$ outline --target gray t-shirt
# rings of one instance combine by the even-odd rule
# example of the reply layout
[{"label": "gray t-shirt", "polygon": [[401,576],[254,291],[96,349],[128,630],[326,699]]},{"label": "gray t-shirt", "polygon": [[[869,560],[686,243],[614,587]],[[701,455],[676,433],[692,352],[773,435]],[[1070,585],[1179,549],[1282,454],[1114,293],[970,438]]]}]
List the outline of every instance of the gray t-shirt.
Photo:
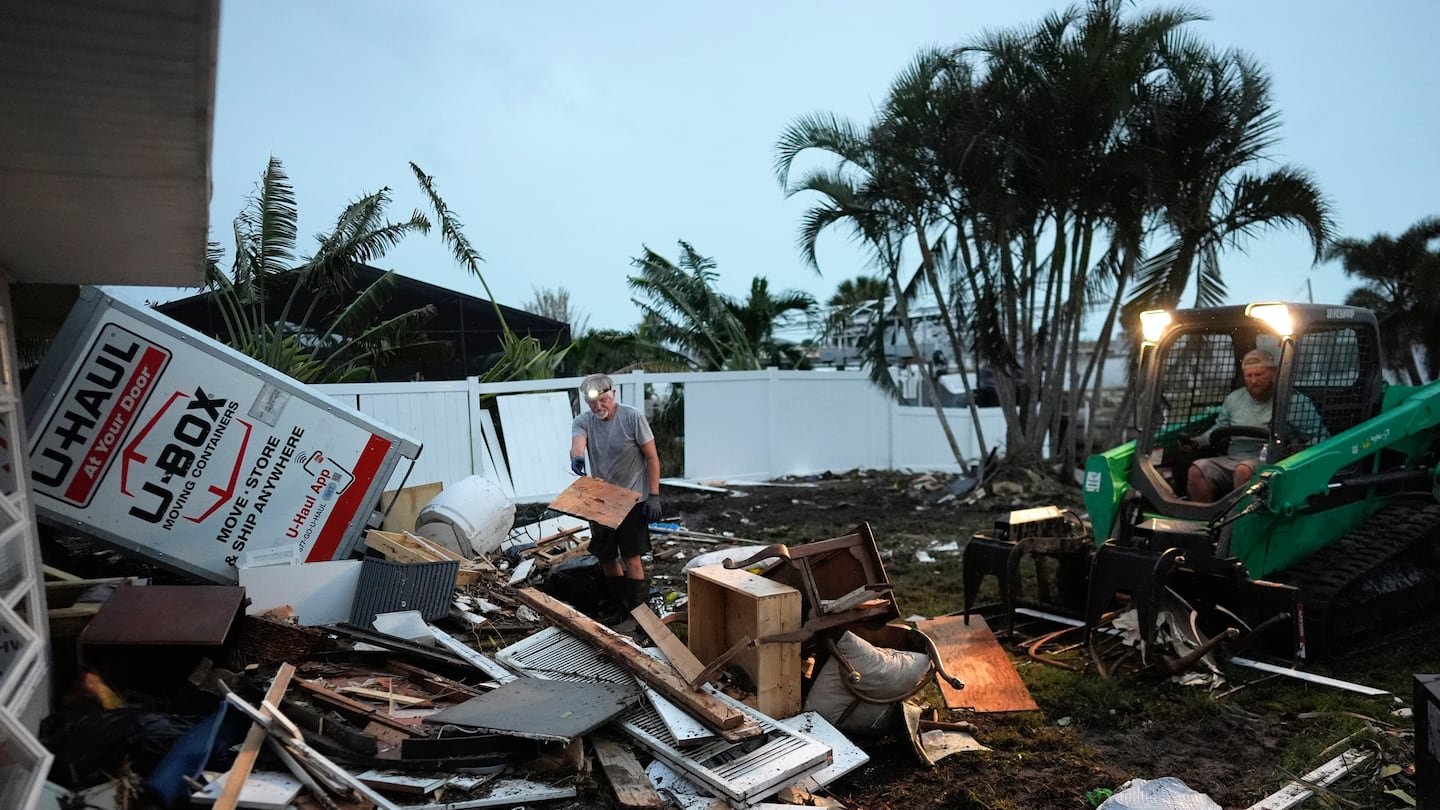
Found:
[{"label": "gray t-shirt", "polygon": [[643,414],[637,408],[617,403],[615,415],[608,421],[601,419],[588,409],[580,413],[572,422],[572,437],[584,436],[591,465],[591,474],[605,481],[628,488],[643,495],[649,495],[645,458],[639,448],[655,439]]}]

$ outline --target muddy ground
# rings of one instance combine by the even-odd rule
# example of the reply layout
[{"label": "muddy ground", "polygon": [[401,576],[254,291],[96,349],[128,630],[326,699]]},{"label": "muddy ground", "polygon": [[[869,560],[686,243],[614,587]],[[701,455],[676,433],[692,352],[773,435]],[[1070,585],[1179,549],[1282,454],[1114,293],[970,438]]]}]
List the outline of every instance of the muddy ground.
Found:
[{"label": "muddy ground", "polygon": [[[932,770],[920,767],[903,738],[858,740],[872,757],[870,764],[830,788],[832,796],[858,808],[1084,808],[1130,779],[1174,776],[1226,808],[1246,808],[1350,747],[1373,752],[1372,761],[1310,801],[1312,807],[1410,807],[1395,791],[1414,797],[1411,721],[1393,711],[1412,702],[1412,673],[1440,671],[1440,645],[1426,635],[1317,670],[1328,675],[1389,689],[1399,695],[1373,698],[1226,665],[1227,684],[1215,690],[1182,686],[1124,664],[1107,680],[1074,651],[1056,657],[1086,671],[1076,672],[1033,661],[1023,652],[1030,638],[1055,628],[1032,626],[1003,642],[1041,709],[1037,713],[953,715],[974,723],[989,752],[951,756]],[[992,527],[997,515],[1012,509],[1053,503],[1081,510],[1078,489],[1035,478],[986,487],[983,496],[955,497],[953,477],[852,472],[788,481],[795,486],[734,486],[735,494],[705,493],[666,488],[664,506],[690,530],[734,535],[738,542],[794,544],[841,535],[864,520],[876,535],[903,614],[941,615],[963,609],[960,553],[932,550],[951,541],[961,549],[973,532]],[[678,561],[655,561],[658,584],[684,589]],[[922,563],[916,554],[924,549],[934,561]],[[709,551],[709,546],[690,546],[685,553]]]},{"label": "muddy ground", "polygon": [[[1103,679],[1077,650],[1062,650],[1054,657],[1081,671],[1035,662],[1026,655],[1028,640],[1055,628],[1029,625],[1002,641],[1041,710],[1009,714],[950,714],[947,719],[971,721],[988,752],[953,755],[931,770],[920,765],[904,737],[854,739],[871,755],[870,763],[829,787],[828,793],[851,808],[991,808],[995,810],[1037,810],[1090,807],[1131,778],[1177,777],[1226,808],[1246,808],[1350,747],[1372,753],[1371,760],[1309,801],[1304,807],[1403,808],[1414,795],[1412,721],[1393,712],[1412,703],[1414,673],[1440,672],[1440,645],[1433,636],[1418,636],[1314,671],[1390,690],[1395,696],[1370,697],[1226,665],[1227,685],[1215,690],[1185,687],[1124,664]],[[867,521],[876,535],[903,615],[937,616],[962,610],[961,547],[975,531],[992,527],[997,516],[1012,509],[1054,503],[1081,511],[1078,489],[1035,478],[987,484],[982,491],[956,497],[953,477],[852,471],[756,486],[733,486],[728,494],[665,487],[663,511],[693,531],[733,536],[737,544],[802,543],[841,535]],[[136,566],[109,551],[42,543],[47,562],[84,576],[113,575]],[[682,558],[653,560],[650,570],[659,589],[684,594],[683,564],[692,557],[724,546],[656,540],[656,554],[679,548]],[[611,794],[598,775],[582,779],[582,799],[566,808],[608,806]],[[544,505],[520,506],[520,519],[540,517]],[[937,690],[921,694],[940,707]],[[956,551],[935,550],[949,543]]]}]

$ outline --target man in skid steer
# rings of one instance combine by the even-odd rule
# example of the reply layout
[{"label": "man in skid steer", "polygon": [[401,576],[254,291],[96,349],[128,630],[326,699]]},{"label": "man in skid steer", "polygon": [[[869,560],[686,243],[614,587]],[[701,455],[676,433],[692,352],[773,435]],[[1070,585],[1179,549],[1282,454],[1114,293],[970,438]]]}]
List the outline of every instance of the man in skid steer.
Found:
[{"label": "man in skid steer", "polygon": [[595,476],[607,482],[633,490],[645,496],[614,530],[592,522],[588,551],[598,559],[605,574],[610,600],[626,611],[613,618],[612,624],[623,621],[628,611],[648,600],[649,591],[642,556],[650,550],[649,522],[659,519],[661,511],[659,492],[660,464],[652,431],[643,413],[636,408],[616,403],[613,381],[605,374],[591,374],[580,385],[580,399],[589,410],[582,410],[572,423],[571,472],[585,476],[587,451]]},{"label": "man in skid steer", "polygon": [[[1246,353],[1242,359],[1243,386],[1233,391],[1224,399],[1214,425],[1198,438],[1181,439],[1181,448],[1191,453],[1210,443],[1211,434],[1220,428],[1233,426],[1258,428],[1268,431],[1272,422],[1277,365],[1274,357],[1269,351],[1257,348]],[[1241,435],[1232,437],[1224,455],[1196,459],[1189,468],[1186,484],[1190,501],[1209,502],[1246,484],[1259,466],[1267,462],[1261,457],[1266,439]],[[1303,393],[1297,391],[1292,394],[1287,422],[1295,436],[1310,441],[1324,438],[1324,427],[1313,402]]]}]

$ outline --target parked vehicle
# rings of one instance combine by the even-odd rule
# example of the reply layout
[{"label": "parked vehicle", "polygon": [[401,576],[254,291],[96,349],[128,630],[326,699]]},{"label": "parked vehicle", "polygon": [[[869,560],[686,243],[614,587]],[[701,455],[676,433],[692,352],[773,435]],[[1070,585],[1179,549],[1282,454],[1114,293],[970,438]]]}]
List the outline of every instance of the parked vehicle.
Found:
[{"label": "parked vehicle", "polygon": [[[1370,311],[1346,306],[1253,304],[1145,314],[1134,441],[1089,457],[1083,481],[1088,520],[1051,506],[1015,512],[994,531],[978,534],[964,552],[965,605],[970,611],[984,576],[997,575],[1006,607],[1032,602],[1082,619],[1092,630],[1121,598],[1138,610],[1144,652],[1151,657],[1160,603],[1174,594],[1191,607],[1194,631],[1204,648],[1300,660],[1340,653],[1383,629],[1425,618],[1440,602],[1440,504],[1436,504],[1440,451],[1440,383],[1414,388],[1383,383],[1376,318]],[[1225,396],[1241,384],[1241,359],[1256,347],[1269,350],[1278,361],[1272,420],[1267,429],[1219,429],[1214,435],[1251,435],[1263,441],[1262,464],[1247,484],[1208,503],[1184,495],[1185,440],[1211,428]],[[1018,562],[1028,555],[1039,561],[1042,586],[1022,596]],[[1315,409],[1291,407],[1302,395]]]}]

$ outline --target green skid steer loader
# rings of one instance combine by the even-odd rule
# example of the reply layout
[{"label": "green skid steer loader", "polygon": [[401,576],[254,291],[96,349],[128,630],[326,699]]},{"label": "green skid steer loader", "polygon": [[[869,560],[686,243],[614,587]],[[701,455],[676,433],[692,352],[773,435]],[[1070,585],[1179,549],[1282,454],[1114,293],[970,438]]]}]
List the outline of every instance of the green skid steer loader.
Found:
[{"label": "green skid steer loader", "polygon": [[[1052,506],[1013,511],[990,532],[977,533],[965,549],[963,575],[965,614],[970,615],[985,576],[997,577],[1004,614],[1024,604],[1084,620],[1088,636],[1118,604],[1136,609],[1143,657],[1153,662],[1157,617],[1169,591],[1193,608],[1190,620],[1202,647],[1164,666],[1181,670],[1211,650],[1299,662],[1339,655],[1395,628],[1432,617],[1440,603],[1440,502],[1436,502],[1440,459],[1440,382],[1415,388],[1384,383],[1376,319],[1372,312],[1354,307],[1305,304],[1253,304],[1144,314],[1133,441],[1088,458],[1082,486],[1089,520]],[[1235,437],[1262,441],[1260,466],[1248,482],[1207,502],[1187,497],[1187,468],[1196,460],[1192,438],[1206,435],[1213,447],[1198,448],[1198,455],[1219,453]],[[1255,348],[1267,350],[1277,363],[1271,420],[1267,428],[1213,427],[1225,396],[1243,384],[1242,357]],[[1036,563],[1033,593],[1023,593],[1019,561],[1028,556]]]}]

